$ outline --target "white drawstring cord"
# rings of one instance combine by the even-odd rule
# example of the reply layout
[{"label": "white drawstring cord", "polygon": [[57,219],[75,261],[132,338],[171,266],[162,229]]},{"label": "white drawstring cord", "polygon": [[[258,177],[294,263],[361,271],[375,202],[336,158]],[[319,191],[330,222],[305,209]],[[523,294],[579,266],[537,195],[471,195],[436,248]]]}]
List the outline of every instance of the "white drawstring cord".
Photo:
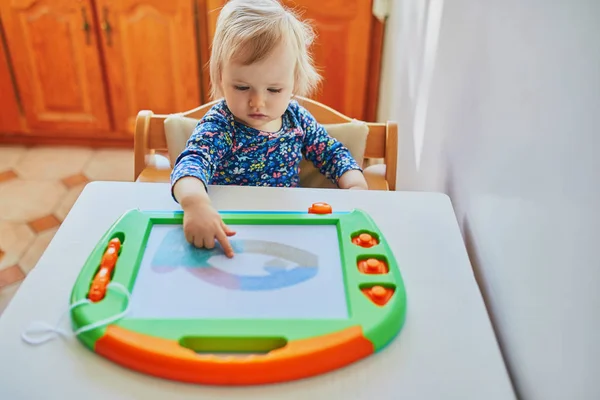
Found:
[{"label": "white drawstring cord", "polygon": [[[69,336],[69,333],[59,328],[64,318],[69,314],[72,309],[82,305],[92,303],[89,299],[85,298],[74,303],[68,309],[60,318],[54,327],[49,324],[42,321],[33,321],[30,325],[21,335],[22,339],[26,342],[32,345],[36,345],[44,343],[55,338],[60,334],[64,336]],[[127,296],[127,305],[124,311],[118,314],[82,327],[73,332],[72,336],[76,336],[82,333],[108,324],[124,317],[129,312],[130,306],[130,292],[121,284],[116,282],[112,282],[106,287],[119,289]],[[36,334],[37,337],[31,336]]]}]

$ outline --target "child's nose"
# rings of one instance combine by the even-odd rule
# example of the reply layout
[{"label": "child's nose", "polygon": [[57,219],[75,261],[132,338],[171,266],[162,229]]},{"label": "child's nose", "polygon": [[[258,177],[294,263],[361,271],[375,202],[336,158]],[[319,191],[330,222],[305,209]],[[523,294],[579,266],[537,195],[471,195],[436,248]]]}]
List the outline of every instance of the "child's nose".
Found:
[{"label": "child's nose", "polygon": [[264,101],[262,96],[258,94],[252,94],[250,97],[250,106],[252,107],[259,108],[264,106]]}]

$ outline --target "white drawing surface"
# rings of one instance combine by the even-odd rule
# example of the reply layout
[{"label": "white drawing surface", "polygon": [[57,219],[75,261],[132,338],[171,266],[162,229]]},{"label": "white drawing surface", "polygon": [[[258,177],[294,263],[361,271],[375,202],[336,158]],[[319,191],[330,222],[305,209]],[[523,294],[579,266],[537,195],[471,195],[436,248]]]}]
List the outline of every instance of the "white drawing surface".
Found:
[{"label": "white drawing surface", "polygon": [[186,242],[181,225],[154,225],[148,239],[131,297],[131,318],[199,318],[254,319],[263,318],[282,319],[348,319],[348,311],[337,229],[335,225],[230,225],[237,235],[229,238],[236,252],[232,259],[226,258],[219,245],[211,250],[195,248]]}]

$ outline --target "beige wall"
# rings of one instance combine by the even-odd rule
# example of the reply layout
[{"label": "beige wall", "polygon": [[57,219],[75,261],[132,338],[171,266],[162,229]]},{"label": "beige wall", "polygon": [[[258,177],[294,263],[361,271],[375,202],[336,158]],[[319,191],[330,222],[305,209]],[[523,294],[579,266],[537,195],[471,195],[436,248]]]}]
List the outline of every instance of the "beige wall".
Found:
[{"label": "beige wall", "polygon": [[[600,162],[597,156],[600,152],[600,1],[482,0],[411,1],[394,0],[386,38],[380,118],[399,120],[402,132],[400,140],[399,188],[444,191],[451,196],[479,281],[486,298],[518,393],[525,399],[600,399],[600,213]],[[441,19],[436,17],[440,4],[444,6]],[[429,5],[434,12],[419,12]]]}]

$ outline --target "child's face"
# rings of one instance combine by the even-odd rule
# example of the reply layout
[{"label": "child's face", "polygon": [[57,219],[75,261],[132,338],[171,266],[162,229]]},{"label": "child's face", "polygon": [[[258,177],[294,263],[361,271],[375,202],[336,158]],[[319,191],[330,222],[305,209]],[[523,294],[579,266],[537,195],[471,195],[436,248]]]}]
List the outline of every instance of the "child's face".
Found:
[{"label": "child's face", "polygon": [[227,105],[233,114],[238,120],[251,127],[262,131],[275,132],[281,128],[281,118],[288,106],[293,92],[295,60],[293,52],[289,46],[279,45],[271,53],[268,57],[256,63],[249,65],[242,65],[238,63],[226,63],[223,68],[221,80],[221,86]]}]

